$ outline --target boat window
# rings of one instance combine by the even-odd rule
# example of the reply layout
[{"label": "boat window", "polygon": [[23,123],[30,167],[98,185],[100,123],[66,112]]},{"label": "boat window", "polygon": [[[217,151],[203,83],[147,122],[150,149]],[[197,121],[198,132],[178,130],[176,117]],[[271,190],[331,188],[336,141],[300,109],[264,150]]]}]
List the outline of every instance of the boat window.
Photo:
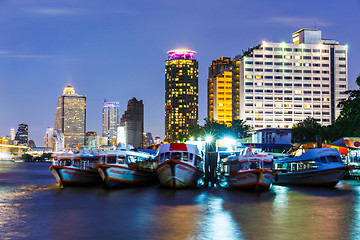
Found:
[{"label": "boat window", "polygon": [[105,156],[101,156],[100,159],[100,164],[106,163],[105,162]]},{"label": "boat window", "polygon": [[230,166],[230,173],[239,171],[240,167],[239,163],[238,161],[234,161],[229,164]]},{"label": "boat window", "polygon": [[264,167],[263,165],[264,168],[272,169],[272,162],[270,161],[264,161],[263,163]]},{"label": "boat window", "polygon": [[298,164],[296,163],[291,163],[291,171],[298,171]]},{"label": "boat window", "polygon": [[181,160],[182,153],[180,152],[172,152],[171,154],[171,158],[175,160]]},{"label": "boat window", "polygon": [[188,157],[188,153],[184,152],[183,155],[182,159],[183,158],[182,160],[184,161],[188,161],[189,160]]},{"label": "boat window", "polygon": [[248,169],[250,164],[249,163],[248,161],[243,161],[245,162],[240,162],[240,169]]},{"label": "boat window", "polygon": [[136,158],[138,157],[134,156],[128,155],[127,157],[128,163],[134,163],[139,160]]},{"label": "boat window", "polygon": [[164,161],[164,153],[161,153],[159,157],[159,161],[160,163]]},{"label": "boat window", "polygon": [[313,160],[314,162],[319,163],[320,163],[320,159],[318,158],[317,158]]},{"label": "boat window", "polygon": [[118,164],[124,164],[125,162],[125,156],[118,156],[117,161]]},{"label": "boat window", "polygon": [[320,157],[320,162],[323,163],[327,163],[327,161],[325,157]]},{"label": "boat window", "polygon": [[259,161],[251,161],[250,164],[250,169],[257,169],[261,167]]},{"label": "boat window", "polygon": [[116,162],[116,156],[108,156],[107,159],[107,163],[110,164],[115,164]]},{"label": "boat window", "polygon": [[203,168],[203,162],[200,156],[195,155],[195,166],[201,169]]},{"label": "boat window", "polygon": [[331,162],[339,162],[339,158],[338,160],[337,156],[333,155],[329,156],[327,156],[328,161]]},{"label": "boat window", "polygon": [[191,161],[193,161],[193,156],[195,156],[191,153],[189,153],[189,161],[193,162]]},{"label": "boat window", "polygon": [[80,160],[74,160],[74,166],[76,167],[80,167]]},{"label": "boat window", "polygon": [[165,154],[165,161],[170,159],[170,154],[171,153],[167,152]]},{"label": "boat window", "polygon": [[71,166],[71,160],[66,160],[65,162],[65,166]]}]

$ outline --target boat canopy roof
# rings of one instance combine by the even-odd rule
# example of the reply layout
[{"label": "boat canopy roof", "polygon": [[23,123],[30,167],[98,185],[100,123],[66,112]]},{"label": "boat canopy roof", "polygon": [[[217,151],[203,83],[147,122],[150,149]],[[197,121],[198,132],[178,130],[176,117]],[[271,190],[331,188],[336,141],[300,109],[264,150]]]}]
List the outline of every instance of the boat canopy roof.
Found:
[{"label": "boat canopy roof", "polygon": [[274,157],[272,155],[268,154],[258,154],[249,152],[245,155],[235,156],[229,156],[228,158],[224,158],[223,161],[223,162],[238,161],[243,161],[260,160],[264,161],[262,160],[272,161]]},{"label": "boat canopy roof", "polygon": [[145,158],[154,157],[152,154],[144,152],[129,150],[123,150],[117,149],[115,150],[108,150],[101,153],[100,156],[125,156],[129,155],[143,157]]},{"label": "boat canopy roof", "polygon": [[201,155],[199,148],[198,149],[197,145],[184,143],[169,143],[167,144],[163,144],[159,146],[158,150],[158,154],[160,154],[164,152],[188,152],[192,153],[196,155]]},{"label": "boat canopy roof", "polygon": [[314,149],[311,149],[307,151],[301,155],[297,157],[287,158],[279,160],[275,160],[275,162],[281,163],[288,162],[294,162],[305,161],[315,159],[324,156],[333,155],[340,156],[339,152],[337,149],[331,148],[318,148]]}]

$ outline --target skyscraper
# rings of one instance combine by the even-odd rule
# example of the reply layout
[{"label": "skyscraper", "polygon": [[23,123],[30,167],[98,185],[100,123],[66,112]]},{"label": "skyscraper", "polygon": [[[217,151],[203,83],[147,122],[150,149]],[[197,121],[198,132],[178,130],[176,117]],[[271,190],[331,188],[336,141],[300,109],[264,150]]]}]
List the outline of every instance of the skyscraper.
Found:
[{"label": "skyscraper", "polygon": [[17,141],[19,145],[24,145],[28,146],[28,125],[23,123],[21,124],[19,124],[19,126],[15,136],[15,140]]},{"label": "skyscraper", "polygon": [[257,46],[250,49],[241,56],[240,63],[240,86],[239,90],[240,102],[239,116],[256,129],[267,128],[291,128],[293,124],[310,116],[316,119],[322,125],[332,124],[341,111],[337,106],[340,100],[348,98],[345,92],[347,88],[347,46],[341,45],[334,40],[321,39],[321,31],[314,29],[301,29],[293,34],[293,43],[285,43],[263,42]]},{"label": "skyscraper", "polygon": [[213,60],[211,66],[209,67],[208,90],[208,120],[214,120],[220,123],[224,123],[229,126],[232,120],[232,63],[231,58],[227,57],[221,57],[216,60]]},{"label": "skyscraper", "polygon": [[84,146],[85,135],[86,127],[86,96],[76,94],[74,89],[70,84],[64,88],[63,94],[58,97],[58,106],[56,110],[55,125],[55,130],[59,130],[63,132],[64,136],[64,140],[65,148],[75,148],[79,145]]},{"label": "skyscraper", "polygon": [[144,119],[144,106],[142,100],[138,101],[135,97],[128,101],[127,109],[123,115],[120,121],[118,135],[118,143],[120,142],[131,145],[137,148],[143,146],[143,141]]},{"label": "skyscraper", "polygon": [[171,140],[180,139],[188,135],[188,130],[191,125],[198,125],[198,63],[194,56],[197,52],[193,51],[180,49],[182,50],[173,50],[168,52],[169,56],[165,63],[165,140]]},{"label": "skyscraper", "polygon": [[44,143],[45,147],[49,147],[50,148],[54,151],[59,152],[64,151],[64,136],[61,130],[54,130],[54,128],[52,127],[48,127],[44,138]]},{"label": "skyscraper", "polygon": [[120,115],[119,114],[119,102],[107,102],[105,99],[103,105],[102,120],[103,118],[102,127],[102,137],[107,137],[109,146],[110,145],[114,145],[115,144],[115,140],[117,136],[117,127],[118,129]]}]

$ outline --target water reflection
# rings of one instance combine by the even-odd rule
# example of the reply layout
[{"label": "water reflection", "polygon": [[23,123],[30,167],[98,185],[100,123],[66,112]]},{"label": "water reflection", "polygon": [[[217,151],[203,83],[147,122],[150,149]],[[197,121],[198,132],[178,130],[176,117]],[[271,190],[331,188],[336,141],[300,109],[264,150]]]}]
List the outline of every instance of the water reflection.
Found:
[{"label": "water reflection", "polygon": [[[200,230],[197,235],[197,239],[244,239],[241,231],[238,225],[234,220],[230,212],[223,208],[224,201],[222,198],[215,196],[207,196],[206,200],[199,206],[201,210],[201,216],[200,220],[198,224]],[[202,194],[201,198],[205,198],[206,194]]]},{"label": "water reflection", "polygon": [[195,189],[175,191],[158,187],[134,188],[110,190],[101,187],[89,188],[57,188],[55,180],[49,171],[47,165],[20,164],[0,176],[0,239],[170,239],[279,239],[357,239],[360,235],[360,181],[343,181],[333,189],[273,186],[272,191],[264,193],[255,193],[221,189]]}]

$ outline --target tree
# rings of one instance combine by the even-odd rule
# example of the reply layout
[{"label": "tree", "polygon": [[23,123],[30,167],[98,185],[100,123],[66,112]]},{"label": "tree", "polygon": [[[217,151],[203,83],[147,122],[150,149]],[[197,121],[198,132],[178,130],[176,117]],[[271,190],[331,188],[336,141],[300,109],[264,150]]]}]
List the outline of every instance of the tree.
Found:
[{"label": "tree", "polygon": [[321,133],[322,128],[320,124],[315,119],[311,117],[308,117],[302,121],[300,121],[292,127],[292,141],[295,142],[311,142],[315,141],[316,137],[320,135]]},{"label": "tree", "polygon": [[[349,90],[344,92],[348,94],[348,99],[340,101],[338,105],[341,109],[340,115],[332,126],[333,130],[333,134],[336,136],[334,140],[344,137],[360,137],[360,89],[357,90]],[[357,85],[360,87],[360,73],[356,80]]]},{"label": "tree", "polygon": [[206,138],[206,136],[210,136],[214,139],[220,139],[226,136],[231,136],[235,138],[240,138],[249,137],[249,131],[253,130],[252,129],[249,125],[246,125],[246,122],[242,120],[235,120],[232,122],[232,126],[228,127],[224,124],[221,124],[213,120],[211,121],[207,119],[203,119],[205,120],[205,122],[204,126],[198,126],[200,125],[192,126],[189,129],[189,136],[196,137]]},{"label": "tree", "polygon": [[249,125],[246,124],[246,121],[239,119],[241,120],[234,120],[232,123],[231,127],[232,131],[236,136],[237,138],[242,139],[240,138],[245,138],[250,136],[249,132],[253,130],[253,128]]}]

